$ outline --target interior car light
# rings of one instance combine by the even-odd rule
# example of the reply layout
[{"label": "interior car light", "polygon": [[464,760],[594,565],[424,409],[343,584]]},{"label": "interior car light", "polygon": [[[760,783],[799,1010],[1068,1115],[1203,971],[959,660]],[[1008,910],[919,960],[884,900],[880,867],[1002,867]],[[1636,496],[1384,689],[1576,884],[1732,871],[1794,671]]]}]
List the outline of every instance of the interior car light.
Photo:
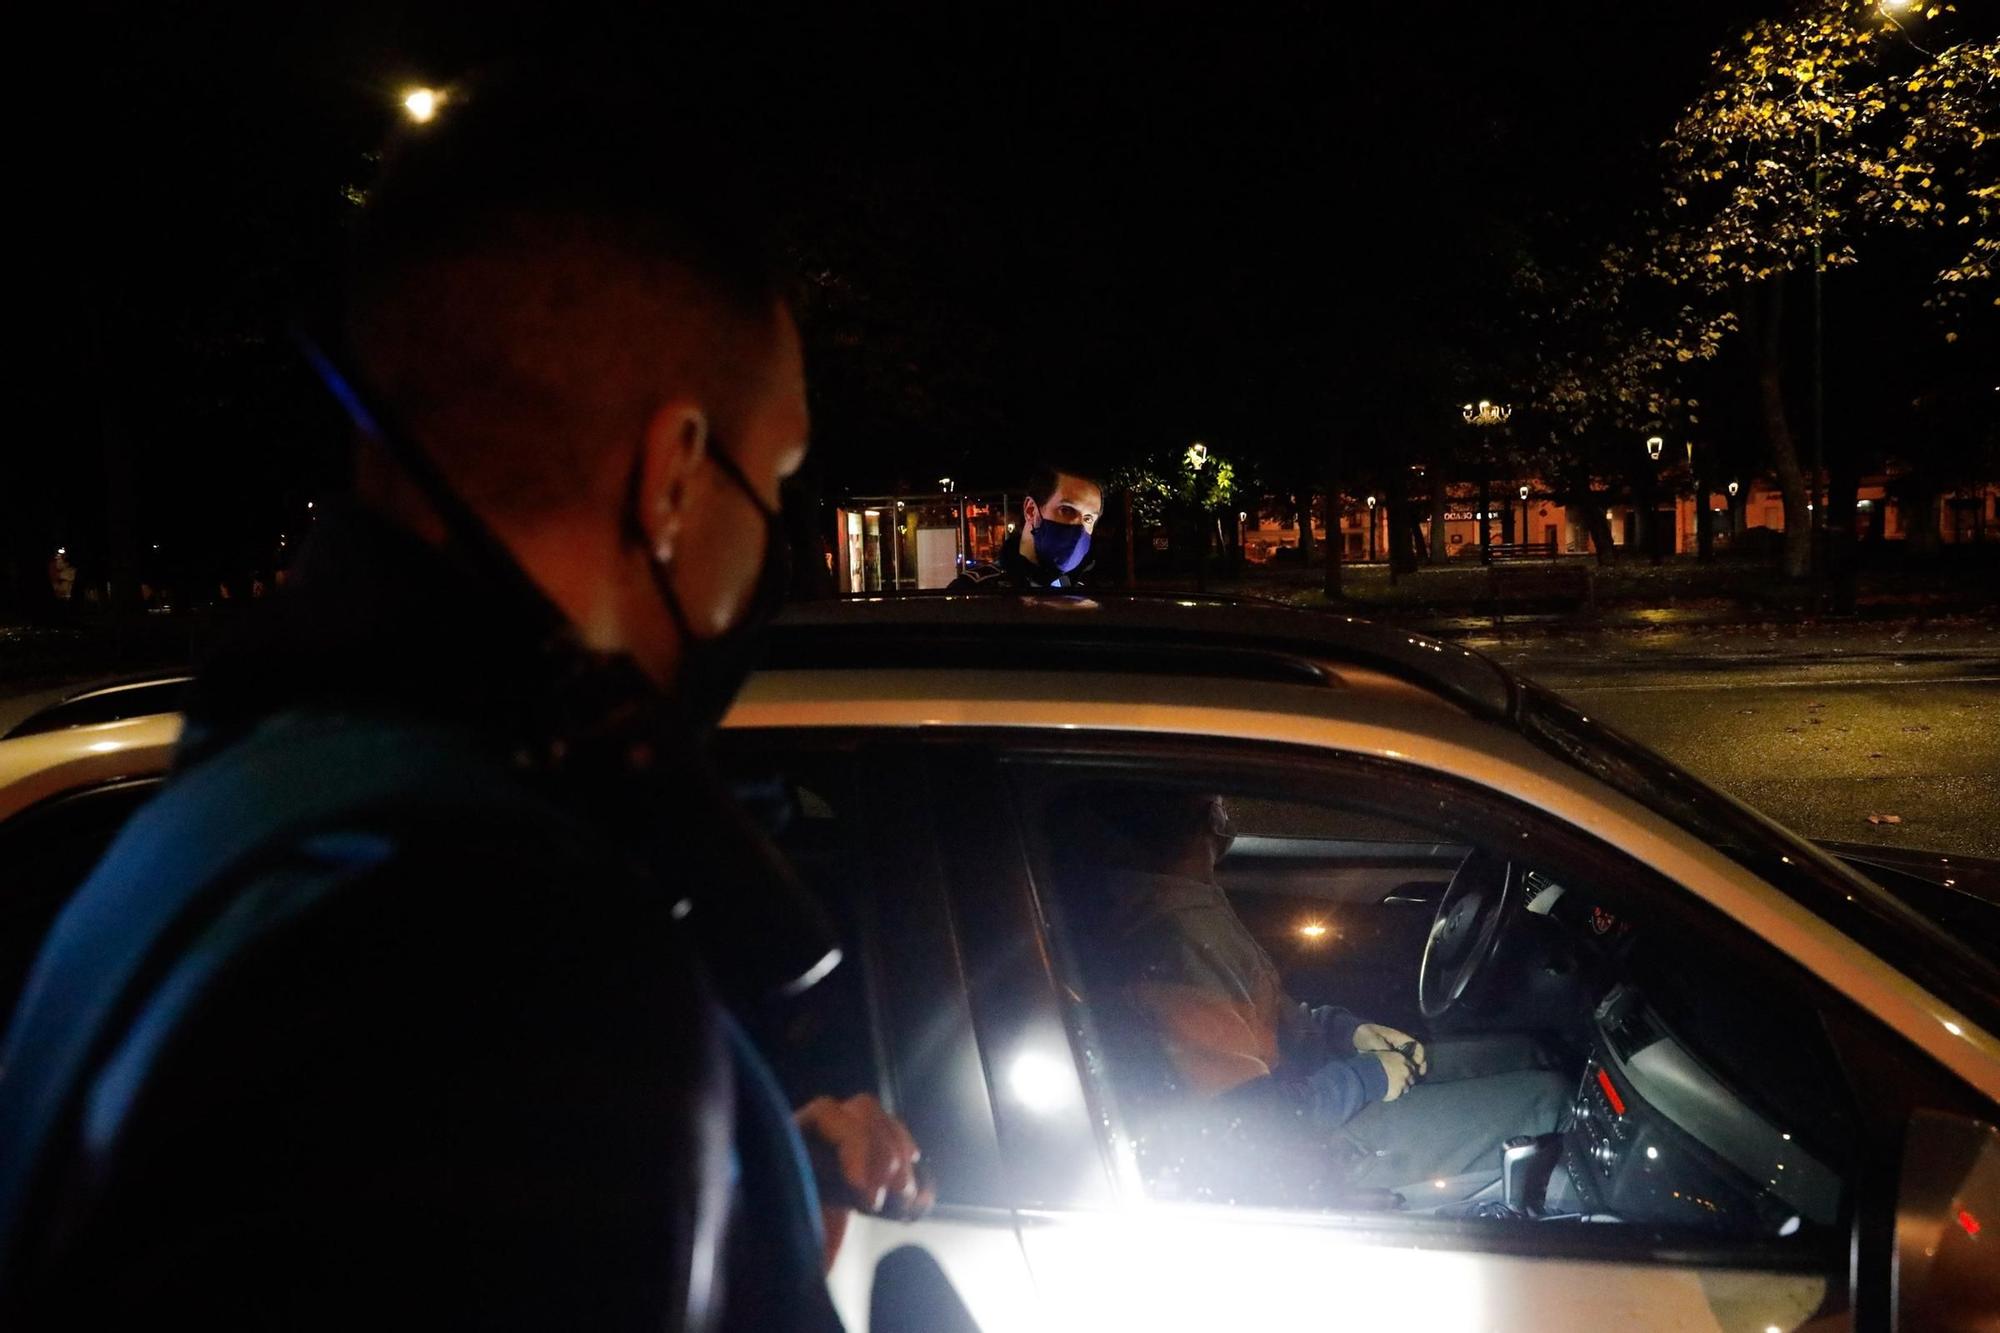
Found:
[{"label": "interior car light", "polygon": [[1008,1071],[1008,1085],[1015,1098],[1029,1109],[1038,1113],[1047,1113],[1059,1108],[1067,1101],[1074,1085],[1071,1071],[1061,1062],[1044,1053],[1029,1051],[1017,1056]]}]

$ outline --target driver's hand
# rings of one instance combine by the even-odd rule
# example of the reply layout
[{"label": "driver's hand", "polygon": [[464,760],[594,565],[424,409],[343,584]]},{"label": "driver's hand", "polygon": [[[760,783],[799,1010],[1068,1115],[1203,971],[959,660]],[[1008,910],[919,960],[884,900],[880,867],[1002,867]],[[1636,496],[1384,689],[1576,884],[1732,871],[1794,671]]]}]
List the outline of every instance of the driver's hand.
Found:
[{"label": "driver's hand", "polygon": [[1387,1087],[1383,1097],[1383,1101],[1395,1101],[1415,1082],[1415,1071],[1409,1059],[1400,1052],[1393,1049],[1361,1052],[1373,1056],[1381,1062],[1387,1078]]},{"label": "driver's hand", "polygon": [[1422,1076],[1428,1073],[1427,1055],[1422,1044],[1408,1034],[1388,1026],[1370,1023],[1360,1023],[1354,1031],[1353,1042],[1356,1052],[1405,1051],[1417,1075]]}]

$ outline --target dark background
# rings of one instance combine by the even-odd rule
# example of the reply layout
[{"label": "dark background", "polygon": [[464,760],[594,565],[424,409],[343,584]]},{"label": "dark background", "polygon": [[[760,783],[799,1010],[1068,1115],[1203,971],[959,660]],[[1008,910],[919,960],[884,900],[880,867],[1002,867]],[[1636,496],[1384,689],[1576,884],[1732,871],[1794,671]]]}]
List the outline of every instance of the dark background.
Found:
[{"label": "dark background", "polygon": [[18,381],[25,404],[5,492],[9,551],[38,565],[60,543],[89,570],[123,533],[155,573],[274,562],[305,520],[304,504],[340,479],[346,429],[292,355],[287,323],[328,299],[346,229],[409,83],[449,84],[495,62],[606,34],[659,78],[728,90],[718,105],[755,108],[812,282],[803,306],[816,409],[817,482],[828,495],[957,477],[963,487],[1017,483],[1027,461],[1051,452],[1099,466],[1196,438],[1262,464],[1272,479],[1313,475],[1333,439],[1379,448],[1479,387],[1515,342],[1506,287],[1517,252],[1587,246],[1658,196],[1658,144],[1703,78],[1709,55],[1760,5],[1682,1],[1669,5],[1556,4],[1388,6],[1313,4],[776,10],[649,17],[580,5],[83,7],[35,51],[16,205],[30,240],[17,248],[27,349]]}]

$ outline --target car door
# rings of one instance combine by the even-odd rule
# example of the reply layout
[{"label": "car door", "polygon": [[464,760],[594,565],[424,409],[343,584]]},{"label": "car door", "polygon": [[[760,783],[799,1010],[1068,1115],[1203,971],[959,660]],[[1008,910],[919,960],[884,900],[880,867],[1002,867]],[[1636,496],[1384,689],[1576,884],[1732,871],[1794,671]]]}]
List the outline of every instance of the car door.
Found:
[{"label": "car door", "polygon": [[944,893],[943,855],[926,794],[920,746],[859,731],[731,729],[719,736],[718,757],[726,776],[825,910],[840,935],[843,962],[801,999],[751,1006],[745,1016],[795,1107],[817,1096],[874,1095],[912,1130],[938,1202],[926,1217],[912,1224],[853,1214],[828,1280],[847,1328],[938,1332],[1023,1326],[1033,1309],[1032,1290],[1003,1176],[987,1074],[973,1040],[972,991],[957,923]]},{"label": "car door", "polygon": [[127,819],[157,788],[156,778],[124,778],[81,786],[44,799],[0,823],[0,1031],[4,1031],[45,935],[63,906],[96,863]]},{"label": "car door", "polygon": [[[935,802],[952,911],[961,928],[972,1019],[988,1078],[1003,1167],[1039,1302],[1031,1318],[1041,1326],[1551,1328],[1830,1328],[1872,1323],[1886,1308],[1887,1239],[1897,1157],[1913,1110],[1928,1103],[1991,1115],[1991,1106],[1765,942],[1587,829],[1439,774],[1283,746],[1019,733],[1001,741],[927,750],[931,791],[981,791],[980,803]],[[1512,983],[1478,997],[1476,1029],[1527,1032],[1568,1081],[1565,1104],[1547,1128],[1567,1198],[1564,1221],[1438,1214],[1412,1181],[1397,1209],[1307,1198],[1272,1171],[1179,1172],[1166,1189],[1137,1093],[1119,1076],[1121,1011],[1090,964],[1106,947],[1081,929],[1074,877],[1083,787],[1109,779],[1226,793],[1277,821],[1251,836],[1327,842],[1317,853],[1419,870],[1443,847],[1479,847],[1521,866]],[[1264,905],[1262,931],[1275,961],[1283,930],[1327,924],[1324,900]],[[1427,835],[1390,849],[1351,845],[1384,838],[1329,835],[1393,820]],[[1367,874],[1324,886],[1333,901],[1357,895]],[[1365,931],[1343,942],[1330,931],[1314,939],[1352,950],[1380,942]],[[1374,875],[1386,908],[1405,881]],[[1203,1141],[1182,1136],[1172,1150],[1197,1160]],[[1285,984],[1309,987],[1313,969],[1291,966]]]}]

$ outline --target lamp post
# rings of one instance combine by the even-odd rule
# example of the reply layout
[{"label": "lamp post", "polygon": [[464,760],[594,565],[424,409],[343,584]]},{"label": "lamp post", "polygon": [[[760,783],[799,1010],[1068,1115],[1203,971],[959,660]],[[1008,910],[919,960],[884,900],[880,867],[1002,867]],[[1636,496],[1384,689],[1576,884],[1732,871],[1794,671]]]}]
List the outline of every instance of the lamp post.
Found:
[{"label": "lamp post", "polygon": [[[1509,405],[1482,399],[1474,403],[1464,403],[1461,408],[1461,416],[1468,425],[1481,430],[1488,430],[1505,425],[1511,416],[1512,409]],[[1490,474],[1482,447],[1478,520],[1482,563],[1491,564],[1491,519]],[[1443,485],[1442,477],[1435,480],[1434,485]]]},{"label": "lamp post", "polygon": [[1376,512],[1378,501],[1375,495],[1371,494],[1366,497],[1368,540],[1368,559],[1371,564],[1376,561]]},{"label": "lamp post", "polygon": [[1518,536],[1518,543],[1523,546],[1527,545],[1529,540],[1529,507],[1530,485],[1524,484],[1519,487],[1519,497],[1521,501],[1522,520]]}]

